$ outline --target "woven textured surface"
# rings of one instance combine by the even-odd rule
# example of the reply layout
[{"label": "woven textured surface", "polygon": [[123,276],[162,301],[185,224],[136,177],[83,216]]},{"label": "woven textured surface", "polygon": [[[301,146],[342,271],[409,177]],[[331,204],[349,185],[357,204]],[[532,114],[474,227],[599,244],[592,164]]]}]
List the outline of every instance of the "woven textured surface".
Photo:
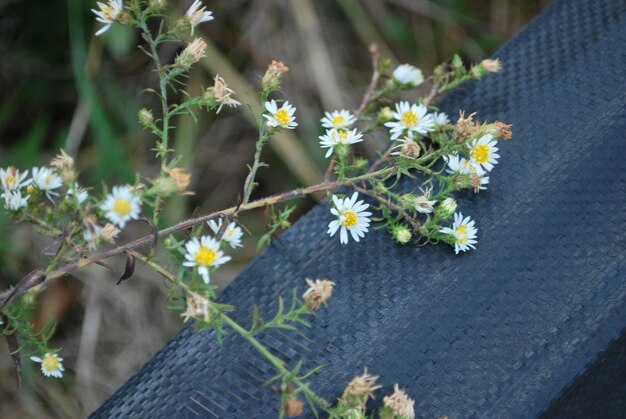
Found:
[{"label": "woven textured surface", "polygon": [[[626,78],[626,6],[619,0],[557,0],[497,54],[504,63],[503,71],[447,98],[441,108],[455,115],[457,110],[477,111],[479,120],[499,119],[514,124],[514,140],[500,145],[501,161],[492,174],[489,191],[460,196],[459,209],[478,220],[479,241],[477,250],[456,257],[449,246],[403,247],[394,244],[385,232],[370,232],[360,244],[340,245],[337,237],[331,238],[325,232],[331,216],[326,205],[317,206],[248,267],[221,295],[221,300],[245,308],[259,303],[261,311],[269,315],[279,294],[289,296],[294,286],[303,290],[303,277],[330,278],[338,284],[329,307],[313,319],[314,327],[296,332],[279,331],[265,334],[260,339],[290,365],[303,358],[307,369],[323,363],[327,367],[310,379],[313,388],[330,402],[339,396],[346,382],[365,368],[380,376],[387,389],[399,382],[416,401],[416,414],[425,417],[535,417],[550,408],[619,336],[626,323],[626,279],[624,275],[626,152],[626,99],[623,85]],[[277,410],[278,396],[261,384],[275,373],[240,337],[229,334],[220,348],[211,332],[197,333],[187,327],[98,409],[92,417],[272,417]],[[235,318],[246,322],[250,315],[241,311]]]}]

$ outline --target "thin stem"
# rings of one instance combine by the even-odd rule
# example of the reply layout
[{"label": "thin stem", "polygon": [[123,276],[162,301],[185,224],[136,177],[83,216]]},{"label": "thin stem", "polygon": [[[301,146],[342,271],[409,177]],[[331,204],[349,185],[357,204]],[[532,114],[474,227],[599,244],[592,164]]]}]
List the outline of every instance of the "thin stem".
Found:
[{"label": "thin stem", "polygon": [[[396,169],[392,167],[387,167],[375,172],[358,176],[342,181],[326,182],[303,188],[299,188],[285,193],[250,202],[245,205],[229,208],[187,220],[156,232],[159,239],[190,228],[215,218],[226,216],[231,216],[238,212],[251,210],[283,202],[314,193],[327,190],[334,190],[345,186],[349,186],[362,181],[394,173]],[[92,264],[137,248],[154,241],[154,236],[150,234],[137,239],[129,243],[82,258],[71,260],[64,265],[56,268],[47,275],[45,284],[71,272]],[[13,295],[14,299],[36,285],[26,286],[26,287]],[[4,301],[11,293],[11,289],[0,294],[0,301]]]}]

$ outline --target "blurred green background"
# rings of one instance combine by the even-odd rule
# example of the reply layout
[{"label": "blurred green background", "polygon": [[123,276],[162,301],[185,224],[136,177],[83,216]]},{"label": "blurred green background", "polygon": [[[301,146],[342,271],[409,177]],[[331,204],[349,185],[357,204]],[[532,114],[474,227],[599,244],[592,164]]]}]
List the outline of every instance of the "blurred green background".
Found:
[{"label": "blurred green background", "polygon": [[[319,120],[325,110],[356,107],[370,79],[369,43],[377,42],[383,57],[420,66],[426,74],[437,64],[459,52],[467,61],[479,61],[492,53],[549,3],[545,0],[361,0],[265,0],[261,1],[213,0],[206,3],[216,19],[197,28],[209,43],[208,55],[190,76],[187,91],[194,94],[211,85],[216,72],[225,78],[244,107],[199,116],[197,125],[190,117],[176,120],[175,149],[184,156],[183,164],[193,175],[191,189],[197,194],[175,199],[166,209],[164,224],[177,222],[193,213],[223,208],[235,204],[252,157],[256,133],[249,108],[255,104],[258,79],[272,59],[282,60],[291,70],[286,74],[282,95],[297,107],[298,131],[272,142],[263,155],[272,168],[260,171],[258,196],[276,193],[319,180],[325,163],[318,146]],[[135,113],[142,106],[158,108],[154,98],[144,91],[157,81],[148,58],[136,47],[141,40],[132,29],[116,25],[100,38],[92,36],[99,27],[89,9],[96,7],[95,1],[1,0],[0,5],[0,166],[14,165],[22,169],[45,164],[61,147],[76,159],[81,184],[95,186],[132,179],[135,173],[150,177],[159,171],[151,150],[153,138],[136,123]],[[59,319],[59,327],[52,343],[62,348],[66,373],[63,381],[41,377],[34,363],[24,360],[25,382],[21,392],[4,345],[0,351],[0,418],[84,417],[116,389],[182,326],[178,318],[167,308],[161,279],[140,268],[134,280],[116,288],[116,274],[94,266],[51,286],[40,299],[35,319],[40,325],[50,314]],[[49,242],[33,234],[31,230],[1,218],[0,233],[7,239],[0,241],[0,285],[4,290],[43,262],[42,254]],[[256,254],[255,241],[249,238],[244,249],[234,254],[234,262],[220,269],[215,280],[222,285],[231,280]],[[261,212],[249,214],[242,221],[254,232],[261,232],[267,218]],[[182,15],[192,1],[170,1],[170,16]],[[162,47],[162,58],[170,62],[180,50],[179,44]],[[124,233],[126,238],[148,233],[139,226]],[[308,199],[299,206],[298,215],[315,203]],[[121,271],[124,261],[112,260],[111,264]],[[360,150],[371,156],[375,147]]]}]

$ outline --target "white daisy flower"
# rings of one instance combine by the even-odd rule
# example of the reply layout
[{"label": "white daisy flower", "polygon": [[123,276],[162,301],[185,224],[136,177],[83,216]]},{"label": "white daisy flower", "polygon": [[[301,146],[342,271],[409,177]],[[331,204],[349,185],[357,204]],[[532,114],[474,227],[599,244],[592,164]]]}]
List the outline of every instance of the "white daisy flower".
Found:
[{"label": "white daisy flower", "polygon": [[28,170],[21,172],[14,167],[10,167],[6,169],[0,169],[0,180],[2,187],[5,191],[14,191],[19,189],[29,184],[31,180],[25,180],[28,175]]},{"label": "white daisy flower", "polygon": [[358,197],[358,193],[354,191],[353,197],[341,199],[333,195],[334,208],[331,208],[330,212],[338,218],[329,223],[328,233],[332,237],[340,228],[340,242],[344,244],[348,243],[348,231],[356,242],[359,242],[361,237],[363,237],[368,230],[370,223],[369,217],[373,213],[364,211],[370,206],[362,201],[357,201]]},{"label": "white daisy flower", "polygon": [[50,168],[46,167],[39,168],[35,166],[32,170],[32,176],[33,174],[32,183],[38,188],[45,192],[48,199],[52,200],[52,196],[58,195],[58,193],[52,191],[61,187],[63,182],[61,177],[55,173]]},{"label": "white daisy flower", "polygon": [[448,166],[447,173],[452,174],[458,174],[465,175],[470,174],[471,170],[473,166],[470,161],[457,155],[449,155],[444,157],[445,162],[446,161]]},{"label": "white daisy flower", "polygon": [[96,20],[100,22],[105,23],[104,27],[97,31],[95,35],[98,36],[102,34],[107,31],[116,20],[123,11],[123,0],[109,0],[107,4],[100,2],[96,2],[100,10],[91,9],[91,11],[97,16]]},{"label": "white daisy flower", "polygon": [[195,0],[193,4],[189,8],[186,13],[186,17],[188,18],[191,25],[191,35],[193,35],[194,29],[197,26],[201,23],[213,20],[214,18],[211,11],[206,11],[206,6],[202,6],[201,0]]},{"label": "white daisy flower", "polygon": [[43,359],[34,355],[30,358],[32,361],[41,363],[41,370],[43,374],[47,377],[54,376],[52,377],[62,378],[63,374],[64,368],[62,364],[63,358],[61,358],[55,354],[46,353]]},{"label": "white daisy flower", "polygon": [[76,199],[79,205],[83,203],[89,196],[87,190],[80,188],[77,184],[69,188],[67,192],[67,196],[74,196]]},{"label": "white daisy flower", "polygon": [[429,132],[434,130],[434,123],[432,115],[427,114],[427,108],[422,105],[409,104],[409,102],[404,101],[396,104],[396,111],[393,115],[396,121],[386,122],[385,126],[389,127],[392,135],[390,139],[395,140],[405,133],[412,136],[412,133],[416,133],[421,135],[425,135]]},{"label": "white daisy flower", "polygon": [[1,196],[5,201],[4,207],[9,210],[16,211],[26,206],[30,195],[23,197],[20,191],[18,190],[16,191],[5,191]]},{"label": "white daisy flower", "polygon": [[363,135],[355,129],[351,131],[344,129],[336,129],[332,128],[334,129],[327,130],[326,135],[320,136],[320,148],[329,148],[325,156],[326,158],[330,157],[334,150],[334,146],[341,144],[352,144],[364,141],[363,140]]},{"label": "white daisy flower", "polygon": [[488,172],[492,170],[495,164],[497,164],[497,160],[500,156],[496,153],[499,149],[496,146],[496,142],[491,134],[487,134],[478,139],[473,140],[468,146],[469,148],[469,155],[472,163],[482,166]]},{"label": "white daisy flower", "polygon": [[475,221],[470,218],[469,216],[464,218],[462,213],[455,213],[454,218],[454,222],[452,228],[447,227],[438,231],[441,233],[453,235],[455,239],[455,254],[457,254],[461,251],[465,252],[471,248],[474,249],[477,242],[477,229],[475,226]]},{"label": "white daisy flower", "polygon": [[198,268],[198,272],[203,278],[207,285],[210,281],[210,267],[216,268],[230,260],[231,256],[225,256],[220,249],[220,243],[212,237],[207,236],[203,236],[199,239],[195,237],[189,240],[185,245],[186,250],[184,266]]},{"label": "white daisy flower", "polygon": [[424,77],[422,71],[418,68],[409,64],[402,64],[397,67],[393,72],[393,78],[401,84],[406,85],[410,85],[414,87],[419,85],[424,82]]},{"label": "white daisy flower", "polygon": [[[221,239],[224,240],[232,247],[230,248],[242,247],[241,240],[243,233],[242,229],[234,222],[231,222],[226,229]],[[210,220],[207,222],[212,231],[217,234],[221,228],[223,223],[222,219],[220,218],[218,223],[214,220]]]},{"label": "white daisy flower", "polygon": [[338,110],[331,113],[325,111],[325,117],[321,119],[322,127],[329,129],[335,128],[336,129],[346,129],[357,121],[356,117],[347,110],[343,109],[344,110]]},{"label": "white daisy flower", "polygon": [[441,112],[434,112],[433,115],[433,120],[436,128],[437,127],[442,127],[450,123],[449,117],[445,113]]},{"label": "white daisy flower", "polygon": [[287,100],[279,109],[275,100],[265,102],[265,109],[270,113],[262,116],[267,119],[267,125],[271,127],[280,127],[290,129],[294,129],[298,125],[295,121],[295,117],[293,115],[297,109],[291,106]]},{"label": "white daisy flower", "polygon": [[100,207],[101,210],[105,212],[105,217],[115,224],[121,229],[123,229],[128,221],[138,219],[141,212],[141,201],[139,197],[133,194],[128,186],[116,186],[112,188],[112,193],[107,196],[104,202]]}]

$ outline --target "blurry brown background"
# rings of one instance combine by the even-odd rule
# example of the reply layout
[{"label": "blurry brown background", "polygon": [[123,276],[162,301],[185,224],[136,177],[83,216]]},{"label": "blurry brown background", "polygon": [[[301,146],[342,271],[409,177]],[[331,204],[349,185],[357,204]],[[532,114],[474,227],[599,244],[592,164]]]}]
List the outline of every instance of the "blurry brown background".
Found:
[{"label": "blurry brown background", "polygon": [[[197,28],[210,43],[208,56],[188,79],[190,94],[210,85],[216,72],[223,76],[245,105],[236,110],[225,109],[218,116],[201,114],[196,125],[191,118],[178,119],[174,145],[184,157],[183,163],[194,175],[191,188],[197,195],[174,200],[167,208],[164,224],[176,222],[192,214],[235,204],[252,157],[256,133],[248,110],[256,101],[256,82],[272,59],[282,60],[290,69],[286,76],[282,95],[297,107],[298,131],[278,140],[263,153],[271,168],[260,171],[258,195],[275,193],[317,181],[324,168],[323,153],[318,149],[319,120],[325,110],[356,107],[370,78],[369,44],[376,41],[382,53],[396,64],[410,62],[428,73],[436,64],[456,53],[473,62],[487,57],[549,3],[545,0],[394,0],[281,1],[205,0],[216,19]],[[135,113],[140,106],[157,107],[153,97],[141,90],[155,85],[155,77],[147,57],[137,49],[137,33],[118,24],[98,39],[92,35],[98,28],[89,9],[95,7],[95,1],[0,0],[0,166],[15,165],[20,169],[45,164],[62,147],[76,158],[82,184],[95,186],[132,179],[134,172],[150,176],[159,169],[150,150],[153,138],[136,124]],[[168,309],[162,279],[144,269],[123,286],[115,286],[116,275],[100,267],[91,267],[55,284],[40,298],[35,320],[41,325],[52,314],[60,321],[52,345],[61,347],[66,371],[63,380],[42,377],[36,364],[24,359],[24,387],[18,392],[15,373],[4,343],[0,344],[0,418],[82,417],[92,411],[181,328],[181,321]],[[13,225],[1,214],[0,223],[0,287],[4,289],[17,282],[23,275],[46,262],[41,254],[49,243],[26,228]],[[233,254],[233,262],[218,270],[214,280],[225,285],[256,255],[256,242],[248,236],[244,249]],[[243,221],[252,232],[260,233],[267,219],[261,212],[246,215]],[[172,16],[182,14],[192,1],[169,1]],[[181,49],[177,44],[163,47],[162,58],[169,60]],[[139,225],[125,232],[126,239],[148,233]],[[301,202],[295,218],[315,203],[310,200]],[[111,264],[121,271],[123,260],[111,260]]]}]

